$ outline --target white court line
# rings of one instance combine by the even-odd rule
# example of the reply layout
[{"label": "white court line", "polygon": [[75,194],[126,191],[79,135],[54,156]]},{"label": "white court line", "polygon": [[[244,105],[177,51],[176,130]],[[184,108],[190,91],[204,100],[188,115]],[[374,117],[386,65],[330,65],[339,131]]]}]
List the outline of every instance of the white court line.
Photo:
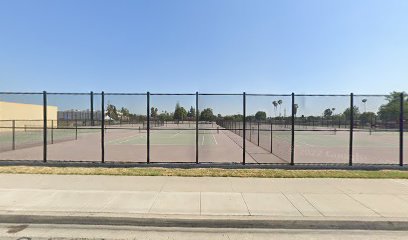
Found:
[{"label": "white court line", "polygon": [[181,133],[181,131],[178,132],[169,138],[174,138],[175,137]]},{"label": "white court line", "polygon": [[126,142],[143,137],[144,137],[144,135],[140,135],[138,134],[136,135],[135,135],[127,137],[120,138],[112,140],[107,142],[107,144],[120,144]]},{"label": "white court line", "polygon": [[144,135],[140,135],[138,136],[133,136],[133,138],[129,138],[126,140],[124,140],[117,143],[120,144],[130,141],[135,140],[143,136]]},{"label": "white court line", "polygon": [[295,140],[295,142],[298,141],[297,142],[306,146],[313,147],[320,147],[312,144],[307,143],[303,141]]},{"label": "white court line", "polygon": [[133,136],[119,138],[108,141],[107,143],[111,143],[120,142],[124,140],[133,138],[135,135],[131,135]]},{"label": "white court line", "polygon": [[218,145],[217,141],[213,133],[212,136],[214,140],[216,145]]},{"label": "white court line", "polygon": [[[318,147],[315,145],[311,144],[304,142],[306,141],[296,139],[295,142],[300,143],[302,145],[310,147]],[[290,144],[290,141],[284,141],[288,139],[282,137],[278,137],[274,136],[276,137],[274,138],[281,139],[280,141],[282,142],[282,140],[289,144]]]}]

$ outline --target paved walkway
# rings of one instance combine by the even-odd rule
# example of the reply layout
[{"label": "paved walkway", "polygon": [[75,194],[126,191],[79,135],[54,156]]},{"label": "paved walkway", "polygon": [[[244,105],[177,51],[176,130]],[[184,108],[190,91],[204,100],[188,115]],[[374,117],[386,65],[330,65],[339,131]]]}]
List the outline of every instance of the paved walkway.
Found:
[{"label": "paved walkway", "polygon": [[256,216],[282,218],[345,218],[350,217],[362,219],[374,219],[391,218],[408,219],[408,180],[374,180],[352,179],[272,179],[250,178],[223,178],[147,177],[95,176],[21,175],[2,174],[0,178],[0,212],[10,214],[45,214],[115,214],[120,215],[135,214],[148,216],[152,215],[193,216]]}]

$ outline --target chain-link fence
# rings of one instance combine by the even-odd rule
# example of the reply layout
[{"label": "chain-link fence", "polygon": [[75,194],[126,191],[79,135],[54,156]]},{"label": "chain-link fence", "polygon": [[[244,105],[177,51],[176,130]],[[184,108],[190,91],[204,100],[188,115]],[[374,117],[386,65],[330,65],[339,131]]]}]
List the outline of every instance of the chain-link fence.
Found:
[{"label": "chain-link fence", "polygon": [[408,101],[407,96],[397,91],[387,95],[358,95],[268,94],[224,94],[190,93],[171,94],[163,93],[90,93],[4,92],[0,94],[0,160],[77,161],[106,162],[149,162],[272,164],[404,164],[404,158],[408,153],[407,143],[403,141],[407,133],[407,122]]}]

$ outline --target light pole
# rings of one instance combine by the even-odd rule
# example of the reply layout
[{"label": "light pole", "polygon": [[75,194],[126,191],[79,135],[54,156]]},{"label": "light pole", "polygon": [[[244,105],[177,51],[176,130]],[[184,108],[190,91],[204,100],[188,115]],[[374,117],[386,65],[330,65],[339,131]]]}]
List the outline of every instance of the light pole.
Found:
[{"label": "light pole", "polygon": [[362,101],[364,105],[364,112],[366,112],[366,105],[367,99],[362,99]]}]

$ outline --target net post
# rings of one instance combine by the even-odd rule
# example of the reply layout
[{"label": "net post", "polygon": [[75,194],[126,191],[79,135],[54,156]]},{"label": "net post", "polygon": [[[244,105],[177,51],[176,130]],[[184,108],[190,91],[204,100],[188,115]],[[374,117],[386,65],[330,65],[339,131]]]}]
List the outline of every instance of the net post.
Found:
[{"label": "net post", "polygon": [[150,162],[150,92],[147,92],[147,124],[147,152],[146,161],[148,165]]},{"label": "net post", "polygon": [[15,120],[12,120],[12,150],[15,150]]},{"label": "net post", "polygon": [[352,92],[350,95],[350,125],[349,145],[349,166],[352,166],[353,160],[353,139],[354,121],[354,96]]},{"label": "net post", "polygon": [[91,122],[91,126],[94,126],[94,94],[92,90],[90,93],[90,114]]},{"label": "net post", "polygon": [[247,93],[243,92],[243,165],[245,165],[246,149],[246,94]]},{"label": "net post", "polygon": [[44,163],[47,162],[47,95],[46,91],[43,91],[43,161]]},{"label": "net post", "polygon": [[199,134],[198,136],[199,130],[198,132],[199,125],[198,108],[199,104],[198,99],[199,95],[198,94],[198,90],[196,93],[196,107],[195,114],[196,120],[195,118],[196,128],[195,126],[196,134],[196,139],[195,137],[196,143],[195,141],[196,147],[196,157],[195,155],[196,160],[196,164],[200,163],[199,162],[199,143]]},{"label": "net post", "polygon": [[290,165],[294,165],[294,157],[295,139],[295,118],[294,114],[295,110],[295,95],[292,91],[291,98],[292,103],[291,112],[291,160]]},{"label": "net post", "polygon": [[399,164],[401,166],[403,166],[403,144],[404,126],[404,122],[403,124],[404,118],[404,94],[405,93],[401,92],[400,97],[400,107],[399,126]]},{"label": "net post", "polygon": [[104,100],[104,91],[102,91],[101,96],[101,162],[104,163],[105,161],[105,143],[104,145],[105,137],[105,130],[104,132],[105,126],[105,117]]}]

